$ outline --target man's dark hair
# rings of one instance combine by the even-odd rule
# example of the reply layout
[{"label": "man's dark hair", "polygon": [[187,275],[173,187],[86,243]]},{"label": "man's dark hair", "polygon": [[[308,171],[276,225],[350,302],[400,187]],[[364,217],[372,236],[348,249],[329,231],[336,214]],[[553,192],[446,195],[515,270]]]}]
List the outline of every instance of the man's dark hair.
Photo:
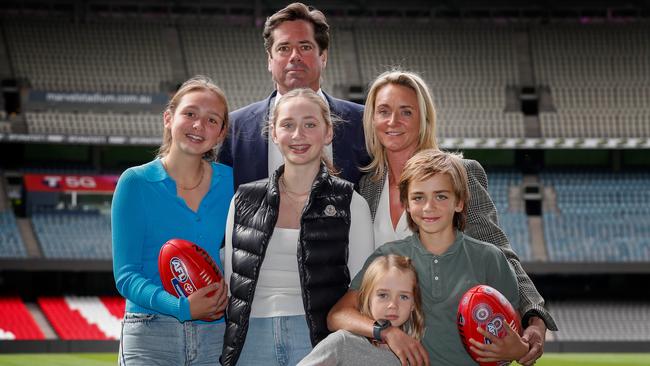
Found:
[{"label": "man's dark hair", "polygon": [[281,24],[286,21],[303,20],[312,24],[314,32],[314,38],[319,48],[319,54],[328,49],[330,40],[329,29],[325,15],[319,10],[309,7],[302,3],[293,3],[275,13],[266,20],[263,31],[264,45],[267,52],[271,55],[271,48],[274,42],[272,32]]}]

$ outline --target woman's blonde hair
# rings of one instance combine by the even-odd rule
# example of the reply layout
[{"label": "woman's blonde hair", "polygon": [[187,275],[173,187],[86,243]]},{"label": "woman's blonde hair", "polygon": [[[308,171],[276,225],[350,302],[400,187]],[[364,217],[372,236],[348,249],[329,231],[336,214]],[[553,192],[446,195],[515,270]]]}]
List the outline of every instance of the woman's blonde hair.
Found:
[{"label": "woman's blonde hair", "polygon": [[[281,96],[276,105],[270,118],[270,124],[269,122],[270,129],[274,129],[276,125],[281,106],[288,102],[290,100],[296,98],[303,98],[309,102],[313,103],[318,106],[322,117],[327,127],[334,132],[334,127],[335,119],[333,119],[330,113],[330,109],[328,103],[320,96],[310,88],[297,88],[299,89],[294,89]],[[321,160],[326,166],[329,173],[334,175],[338,174],[338,170],[335,167],[323,148],[321,155]]]},{"label": "woman's blonde hair", "polygon": [[419,290],[417,273],[409,257],[392,254],[376,257],[365,271],[358,294],[360,311],[364,315],[373,318],[370,307],[371,299],[377,283],[392,267],[403,273],[412,273],[414,278],[413,289],[413,293],[414,307],[407,321],[399,327],[406,333],[417,340],[423,339],[424,331],[424,319],[420,289]]},{"label": "woman's blonde hair", "polygon": [[373,125],[373,121],[375,112],[376,97],[380,89],[389,84],[404,86],[411,89],[416,93],[420,115],[420,127],[417,151],[433,148],[437,148],[436,129],[436,114],[432,96],[427,85],[421,77],[415,73],[406,71],[396,70],[392,70],[383,73],[376,78],[371,84],[366,101],[363,119],[366,148],[372,160],[370,164],[362,168],[363,171],[374,171],[372,179],[377,180],[384,176],[387,162],[386,153],[385,149],[380,142],[377,136]]},{"label": "woman's blonde hair", "polygon": [[[197,91],[209,91],[214,93],[221,100],[224,105],[224,112],[222,128],[228,131],[229,126],[228,111],[228,103],[224,92],[207,76],[198,75],[189,79],[183,83],[169,101],[164,112],[168,112],[173,115],[183,96],[189,93]],[[172,138],[170,129],[163,127],[163,141],[158,150],[157,156],[161,158],[168,154],[172,143]],[[205,160],[216,160],[219,144],[202,155]]]},{"label": "woman's blonde hair", "polygon": [[[454,227],[460,231],[464,230],[466,222],[467,210],[469,199],[469,193],[467,172],[462,162],[462,154],[456,154],[435,149],[428,149],[419,152],[409,159],[405,165],[400,178],[399,183],[400,200],[403,207],[408,208],[409,203],[408,198],[409,187],[412,182],[426,180],[438,174],[445,174],[449,176],[452,184],[453,193],[459,203],[464,204],[461,212],[454,212],[453,223]],[[409,228],[414,232],[418,232],[418,226],[412,219],[410,213],[406,209],[406,215]]]}]

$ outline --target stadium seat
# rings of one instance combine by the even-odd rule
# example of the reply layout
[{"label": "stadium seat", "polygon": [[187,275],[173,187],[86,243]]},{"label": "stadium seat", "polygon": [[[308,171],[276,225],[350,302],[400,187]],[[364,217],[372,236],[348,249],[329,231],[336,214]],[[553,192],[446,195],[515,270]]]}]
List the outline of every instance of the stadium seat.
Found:
[{"label": "stadium seat", "polygon": [[0,122],[0,133],[10,133],[12,132],[11,125],[9,122],[1,121]]},{"label": "stadium seat", "polygon": [[528,261],[532,260],[531,242],[529,233],[527,216],[521,207],[516,208],[510,206],[510,189],[521,189],[523,181],[523,177],[520,172],[510,171],[490,171],[488,174],[489,181],[488,188],[489,193],[497,209],[499,217],[499,224],[508,238],[513,249],[521,261]]},{"label": "stadium seat", "polygon": [[[179,24],[179,33],[186,57],[188,71],[190,75],[201,74],[210,76],[225,92],[228,98],[230,110],[235,110],[252,102],[264,99],[272,92],[273,86],[270,75],[267,70],[266,55],[262,46],[263,42],[260,29],[250,26],[238,26],[220,27],[211,25],[207,27],[196,27],[194,20],[191,24]],[[242,72],[232,72],[238,69]]]},{"label": "stadium seat", "polygon": [[10,210],[0,211],[0,258],[23,258],[27,256],[26,250],[23,243],[21,236],[18,230],[14,213]]},{"label": "stadium seat", "polygon": [[365,24],[355,28],[362,79],[367,84],[377,75],[393,66],[397,66],[420,73],[432,90],[434,100],[438,114],[437,123],[438,137],[524,137],[523,114],[519,112],[505,113],[506,103],[506,86],[518,84],[518,67],[516,62],[514,29],[506,27],[459,25],[439,27],[430,25],[392,26]]},{"label": "stadium seat", "polygon": [[36,213],[32,215],[32,222],[36,236],[40,242],[43,254],[46,258],[87,259],[107,260],[111,258],[111,252],[110,215],[94,212],[51,212],[47,213]]},{"label": "stadium seat", "polygon": [[123,319],[125,311],[125,302],[124,298],[115,296],[103,296],[98,298],[103,304],[114,317],[119,319]]},{"label": "stadium seat", "polygon": [[650,55],[650,47],[646,41],[650,36],[650,28],[646,25],[615,25],[611,24],[585,25],[551,24],[531,27],[530,40],[534,61],[533,66],[537,82],[550,88],[555,112],[545,112],[540,115],[542,137],[607,138],[650,138],[650,106],[647,102],[650,92],[650,64],[646,61]]},{"label": "stadium seat", "polygon": [[64,134],[81,135],[94,135],[162,137],[163,127],[162,117],[160,114],[146,113],[128,114],[83,112],[71,113],[52,110],[41,112],[26,112],[26,122],[30,133]]},{"label": "stadium seat", "polygon": [[31,315],[22,300],[18,297],[0,297],[0,323],[0,340],[40,340],[44,339],[44,335]]},{"label": "stadium seat", "polygon": [[21,19],[18,20],[5,19],[4,23],[8,53],[17,77],[29,80],[32,88],[40,90],[86,92],[156,93],[161,91],[160,85],[164,82],[172,82],[172,69],[167,49],[163,41],[163,24],[148,22],[127,22],[113,21],[74,23],[56,19],[38,20]]},{"label": "stadium seat", "polygon": [[599,302],[577,301],[558,301],[552,303],[549,307],[557,323],[561,324],[560,331],[553,333],[556,341],[641,341],[646,342],[650,341],[650,304],[638,302],[626,302],[604,301]]},{"label": "stadium seat", "polygon": [[113,312],[109,310],[99,298],[95,297],[87,297],[68,296],[64,297],[38,297],[38,303],[46,317],[60,338],[68,340],[96,340],[119,339],[121,327],[121,318],[116,317]]},{"label": "stadium seat", "polygon": [[552,187],[555,192],[559,212],[545,211],[543,215],[544,233],[549,255],[549,260],[557,262],[638,262],[650,261],[650,177],[649,173],[572,173],[544,172],[540,177],[545,187]]}]

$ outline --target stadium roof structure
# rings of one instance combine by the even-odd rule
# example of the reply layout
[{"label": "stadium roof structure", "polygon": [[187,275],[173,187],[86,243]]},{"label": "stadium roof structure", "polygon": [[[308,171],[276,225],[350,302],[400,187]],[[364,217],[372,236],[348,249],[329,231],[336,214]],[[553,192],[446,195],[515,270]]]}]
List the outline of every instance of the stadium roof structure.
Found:
[{"label": "stadium roof structure", "polygon": [[[376,17],[386,17],[479,18],[502,17],[547,18],[569,18],[592,17],[602,18],[623,17],[650,17],[650,0],[639,0],[622,2],[613,0],[533,0],[524,2],[515,0],[495,0],[491,1],[469,0],[443,0],[439,1],[409,0],[396,1],[392,0],[314,0],[303,2],[326,12],[329,17],[365,16]],[[67,13],[75,17],[83,17],[93,13],[132,14],[163,16],[178,14],[190,14],[236,16],[263,18],[292,2],[275,0],[196,0],[192,1],[172,0],[9,0],[0,3],[0,12],[11,13],[22,12],[42,14],[49,12],[58,14]]]}]

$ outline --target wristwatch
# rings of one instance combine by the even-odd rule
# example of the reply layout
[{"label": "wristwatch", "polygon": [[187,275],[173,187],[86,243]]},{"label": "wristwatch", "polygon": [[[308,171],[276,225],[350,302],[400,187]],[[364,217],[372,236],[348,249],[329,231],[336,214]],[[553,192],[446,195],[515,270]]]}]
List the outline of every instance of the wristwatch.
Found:
[{"label": "wristwatch", "polygon": [[381,342],[382,342],[381,336],[381,332],[391,326],[391,322],[389,320],[383,319],[379,319],[374,322],[373,329],[373,337],[376,341]]}]

